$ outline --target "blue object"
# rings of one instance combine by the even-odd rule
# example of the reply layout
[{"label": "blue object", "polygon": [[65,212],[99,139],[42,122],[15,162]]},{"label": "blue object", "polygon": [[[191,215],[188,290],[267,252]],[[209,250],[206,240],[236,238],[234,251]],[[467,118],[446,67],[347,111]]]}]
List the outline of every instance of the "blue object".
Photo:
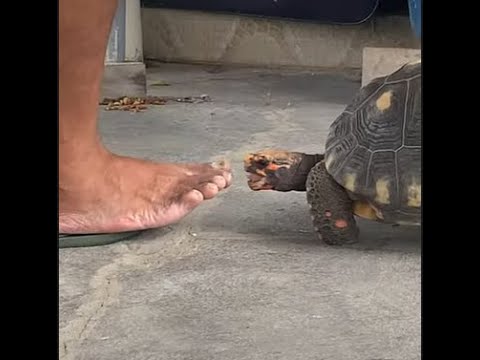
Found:
[{"label": "blue object", "polygon": [[422,23],[421,18],[422,20],[422,0],[408,0],[410,19],[411,26],[415,34],[418,38],[421,38],[422,30],[421,32]]}]

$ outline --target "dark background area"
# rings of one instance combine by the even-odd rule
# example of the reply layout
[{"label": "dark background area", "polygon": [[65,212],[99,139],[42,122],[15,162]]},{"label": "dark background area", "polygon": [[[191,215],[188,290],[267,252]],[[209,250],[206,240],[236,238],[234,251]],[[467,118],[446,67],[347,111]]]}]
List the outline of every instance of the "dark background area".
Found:
[{"label": "dark background area", "polygon": [[325,23],[352,24],[363,22],[372,16],[393,15],[408,15],[408,0],[322,0],[318,1],[308,0],[190,0],[142,0],[142,6],[149,8],[165,8],[235,13],[268,17],[276,17]]}]

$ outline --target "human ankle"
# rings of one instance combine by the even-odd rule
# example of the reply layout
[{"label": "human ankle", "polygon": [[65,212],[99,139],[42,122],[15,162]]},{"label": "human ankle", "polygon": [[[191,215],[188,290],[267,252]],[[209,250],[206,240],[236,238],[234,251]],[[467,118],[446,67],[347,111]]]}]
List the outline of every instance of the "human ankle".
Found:
[{"label": "human ankle", "polygon": [[61,144],[59,150],[59,185],[60,189],[67,190],[72,186],[83,184],[85,178],[95,178],[97,173],[102,171],[112,159],[114,155],[112,154],[100,144],[91,144],[93,145],[88,147],[81,144],[69,144],[66,146]]}]

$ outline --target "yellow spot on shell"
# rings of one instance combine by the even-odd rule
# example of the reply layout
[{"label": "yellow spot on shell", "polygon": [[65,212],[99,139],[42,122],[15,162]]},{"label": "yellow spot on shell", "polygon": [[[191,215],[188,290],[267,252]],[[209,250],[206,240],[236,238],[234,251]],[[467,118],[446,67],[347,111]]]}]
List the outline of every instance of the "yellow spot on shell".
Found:
[{"label": "yellow spot on shell", "polygon": [[381,179],[376,182],[376,196],[375,201],[381,204],[389,204],[390,202],[390,195],[388,187],[389,183],[387,180],[385,180]]},{"label": "yellow spot on shell", "polygon": [[344,187],[348,190],[352,192],[356,191],[355,190],[355,186],[356,176],[355,174],[346,174],[344,180]]},{"label": "yellow spot on shell", "polygon": [[414,179],[410,185],[408,187],[408,203],[407,201],[408,206],[413,207],[421,207],[421,184],[418,184],[416,179]]},{"label": "yellow spot on shell", "polygon": [[377,212],[369,203],[362,201],[355,201],[353,204],[353,213],[356,215],[366,219],[373,220],[378,220],[379,216],[378,218]]},{"label": "yellow spot on shell", "polygon": [[392,91],[388,91],[384,93],[377,99],[376,104],[377,108],[381,111],[388,110],[386,109],[390,108],[391,104]]},{"label": "yellow spot on shell", "polygon": [[334,157],[335,156],[331,155],[327,157],[325,162],[325,166],[328,171],[334,160]]}]

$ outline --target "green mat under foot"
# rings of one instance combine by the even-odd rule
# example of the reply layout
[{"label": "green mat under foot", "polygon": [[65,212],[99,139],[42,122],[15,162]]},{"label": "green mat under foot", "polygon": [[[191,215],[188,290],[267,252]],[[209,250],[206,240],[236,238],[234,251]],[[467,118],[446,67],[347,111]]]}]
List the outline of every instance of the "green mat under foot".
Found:
[{"label": "green mat under foot", "polygon": [[75,234],[69,235],[63,234],[59,235],[59,248],[86,247],[105,245],[128,239],[132,237],[141,233],[143,231],[134,231],[117,233],[95,234]]}]

